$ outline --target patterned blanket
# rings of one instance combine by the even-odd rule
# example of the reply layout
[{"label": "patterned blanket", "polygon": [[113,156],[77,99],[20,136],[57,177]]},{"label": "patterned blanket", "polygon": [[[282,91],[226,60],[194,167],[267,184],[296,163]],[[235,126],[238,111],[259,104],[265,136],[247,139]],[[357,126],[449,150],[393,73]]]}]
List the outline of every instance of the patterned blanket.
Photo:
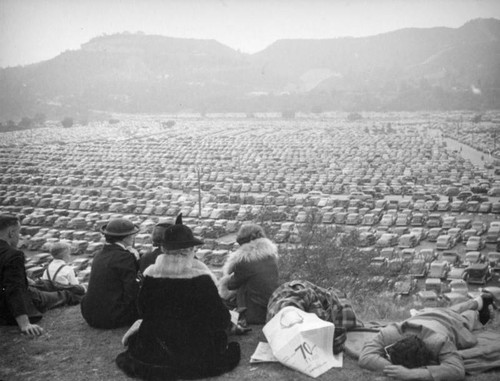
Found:
[{"label": "patterned blanket", "polygon": [[351,305],[347,299],[338,295],[343,295],[339,291],[331,288],[325,289],[303,280],[294,280],[283,284],[276,289],[271,296],[267,308],[267,315],[266,320],[268,321],[282,309],[287,306],[294,306],[302,310],[310,313],[314,313],[321,319],[334,323],[336,327],[343,327],[347,330],[363,325],[357,317]]}]

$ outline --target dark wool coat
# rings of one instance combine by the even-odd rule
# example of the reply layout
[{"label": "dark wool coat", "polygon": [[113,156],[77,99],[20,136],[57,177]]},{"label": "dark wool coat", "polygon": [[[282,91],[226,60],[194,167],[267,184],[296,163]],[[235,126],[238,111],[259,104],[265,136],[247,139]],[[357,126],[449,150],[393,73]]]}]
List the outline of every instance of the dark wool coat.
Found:
[{"label": "dark wool coat", "polygon": [[10,246],[7,242],[0,240],[0,325],[10,324],[15,325],[16,324],[15,318],[21,315],[28,315],[31,322],[35,322],[41,319],[42,313],[36,309],[28,292],[28,285],[24,263],[25,263],[24,253]]},{"label": "dark wool coat", "polygon": [[134,255],[117,244],[106,244],[93,260],[87,292],[81,303],[81,314],[91,327],[108,329],[131,325],[138,317],[136,302],[139,289],[139,284],[137,280],[138,264]]},{"label": "dark wool coat", "polygon": [[276,245],[266,238],[259,238],[244,244],[234,252],[229,255],[223,267],[223,275],[234,274],[228,281],[227,286],[228,290],[237,290],[237,303],[238,307],[247,307],[245,317],[248,323],[253,324],[263,324],[266,320],[267,305],[270,297],[273,292],[279,285],[278,272],[278,255]]},{"label": "dark wool coat", "polygon": [[140,266],[140,270],[143,274],[146,269],[146,268],[155,263],[156,259],[162,252],[161,248],[157,247],[151,252],[146,254],[141,257],[139,262]]},{"label": "dark wool coat", "polygon": [[229,371],[238,365],[240,357],[240,349],[237,343],[228,343],[225,330],[230,324],[230,315],[218,294],[216,287],[210,275],[201,275],[190,278],[154,278],[146,275],[138,300],[139,307],[143,320],[138,331],[130,337],[127,351],[119,354],[116,360],[118,366],[130,376],[150,380],[162,380],[202,378],[215,376]]}]

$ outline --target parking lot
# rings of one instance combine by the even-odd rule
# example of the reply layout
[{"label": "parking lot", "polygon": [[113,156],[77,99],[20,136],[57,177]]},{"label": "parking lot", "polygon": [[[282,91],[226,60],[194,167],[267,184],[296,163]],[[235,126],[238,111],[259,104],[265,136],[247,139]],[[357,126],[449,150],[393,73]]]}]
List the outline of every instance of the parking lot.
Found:
[{"label": "parking lot", "polygon": [[[281,245],[298,244],[298,233],[312,210],[322,218],[317,223],[330,225],[340,231],[357,229],[360,233],[359,247],[377,259],[385,247],[394,248],[393,253],[386,255],[382,265],[397,269],[400,260],[419,261],[423,249],[437,249],[437,241],[427,239],[431,228],[442,228],[438,237],[455,233],[452,242],[425,260],[428,272],[432,261],[443,262],[443,251],[455,251],[461,261],[453,267],[463,266],[467,252],[476,251],[481,254],[479,261],[489,264],[488,253],[498,251],[496,240],[484,241],[492,222],[500,220],[500,178],[483,165],[493,162],[494,156],[478,151],[478,141],[462,133],[451,139],[455,126],[447,121],[451,115],[421,116],[417,114],[386,115],[382,113],[354,122],[346,121],[345,115],[305,116],[286,121],[272,115],[249,118],[238,116],[178,117],[173,125],[158,117],[139,116],[122,118],[120,123],[111,125],[105,122],[67,129],[55,125],[41,129],[4,133],[0,142],[0,163],[4,170],[0,176],[0,204],[2,211],[18,213],[23,217],[22,248],[31,256],[46,252],[53,241],[66,240],[72,244],[74,258],[91,258],[103,244],[98,228],[112,217],[126,216],[142,227],[135,246],[144,253],[152,250],[149,234],[155,222],[174,219],[182,211],[185,223],[206,241],[198,255],[215,269],[222,264],[226,255],[234,246],[233,236],[243,222],[266,219],[276,235],[271,238]],[[81,279],[85,281],[89,270],[79,261]],[[498,273],[493,271],[486,284],[498,284]],[[467,245],[465,238],[479,237],[479,246]],[[471,232],[474,222],[483,222],[483,229]],[[419,287],[425,288],[426,273]],[[439,227],[435,225],[436,215],[440,217]],[[442,227],[448,217],[449,226]],[[449,283],[448,275],[441,282]],[[409,268],[401,266],[402,273]]]}]

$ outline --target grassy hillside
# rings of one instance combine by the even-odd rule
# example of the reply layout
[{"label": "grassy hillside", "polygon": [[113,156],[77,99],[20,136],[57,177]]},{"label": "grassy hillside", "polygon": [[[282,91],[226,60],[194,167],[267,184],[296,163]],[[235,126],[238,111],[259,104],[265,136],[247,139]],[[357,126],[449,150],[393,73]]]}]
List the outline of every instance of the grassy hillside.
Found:
[{"label": "grassy hillside", "polygon": [[[0,327],[0,353],[2,353],[0,365],[0,379],[4,381],[19,381],[58,380],[85,381],[91,380],[114,381],[129,379],[117,367],[114,362],[117,354],[124,350],[120,339],[127,329],[97,330],[89,327],[81,317],[79,305],[46,312],[41,324],[45,330],[45,334],[37,338],[20,335],[16,327]],[[242,350],[240,365],[233,371],[213,380],[270,380],[277,381],[300,380],[310,380],[311,378],[285,367],[278,363],[250,364],[249,360],[259,341],[266,341],[261,330],[262,326],[253,326],[253,331],[245,336],[235,336],[230,340],[239,342]],[[340,369],[332,369],[317,379],[321,381],[333,380],[338,381],[352,381],[384,380],[385,378],[360,369],[354,359],[344,355],[344,366]],[[466,378],[470,381],[482,381],[498,379],[500,373],[496,372]],[[361,316],[366,321],[377,319],[376,315],[368,316]],[[491,326],[500,330],[498,316]],[[374,308],[371,313],[381,309]],[[397,316],[401,313],[396,311]]]}]

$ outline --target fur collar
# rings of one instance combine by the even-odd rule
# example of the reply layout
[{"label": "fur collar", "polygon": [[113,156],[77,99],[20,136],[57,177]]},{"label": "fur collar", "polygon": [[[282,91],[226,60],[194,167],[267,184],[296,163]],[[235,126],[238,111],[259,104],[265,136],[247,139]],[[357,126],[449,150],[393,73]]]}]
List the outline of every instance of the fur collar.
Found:
[{"label": "fur collar", "polygon": [[223,266],[223,275],[231,274],[235,265],[242,262],[249,262],[272,258],[277,259],[278,255],[277,246],[267,238],[259,238],[244,244],[235,251],[229,254]]},{"label": "fur collar", "polygon": [[166,278],[185,279],[189,279],[203,275],[209,275],[216,284],[216,279],[214,275],[204,263],[196,259],[191,256],[187,257],[178,255],[173,255],[161,254],[156,259],[155,263],[147,268],[144,272],[144,276],[150,276],[154,278]]}]

